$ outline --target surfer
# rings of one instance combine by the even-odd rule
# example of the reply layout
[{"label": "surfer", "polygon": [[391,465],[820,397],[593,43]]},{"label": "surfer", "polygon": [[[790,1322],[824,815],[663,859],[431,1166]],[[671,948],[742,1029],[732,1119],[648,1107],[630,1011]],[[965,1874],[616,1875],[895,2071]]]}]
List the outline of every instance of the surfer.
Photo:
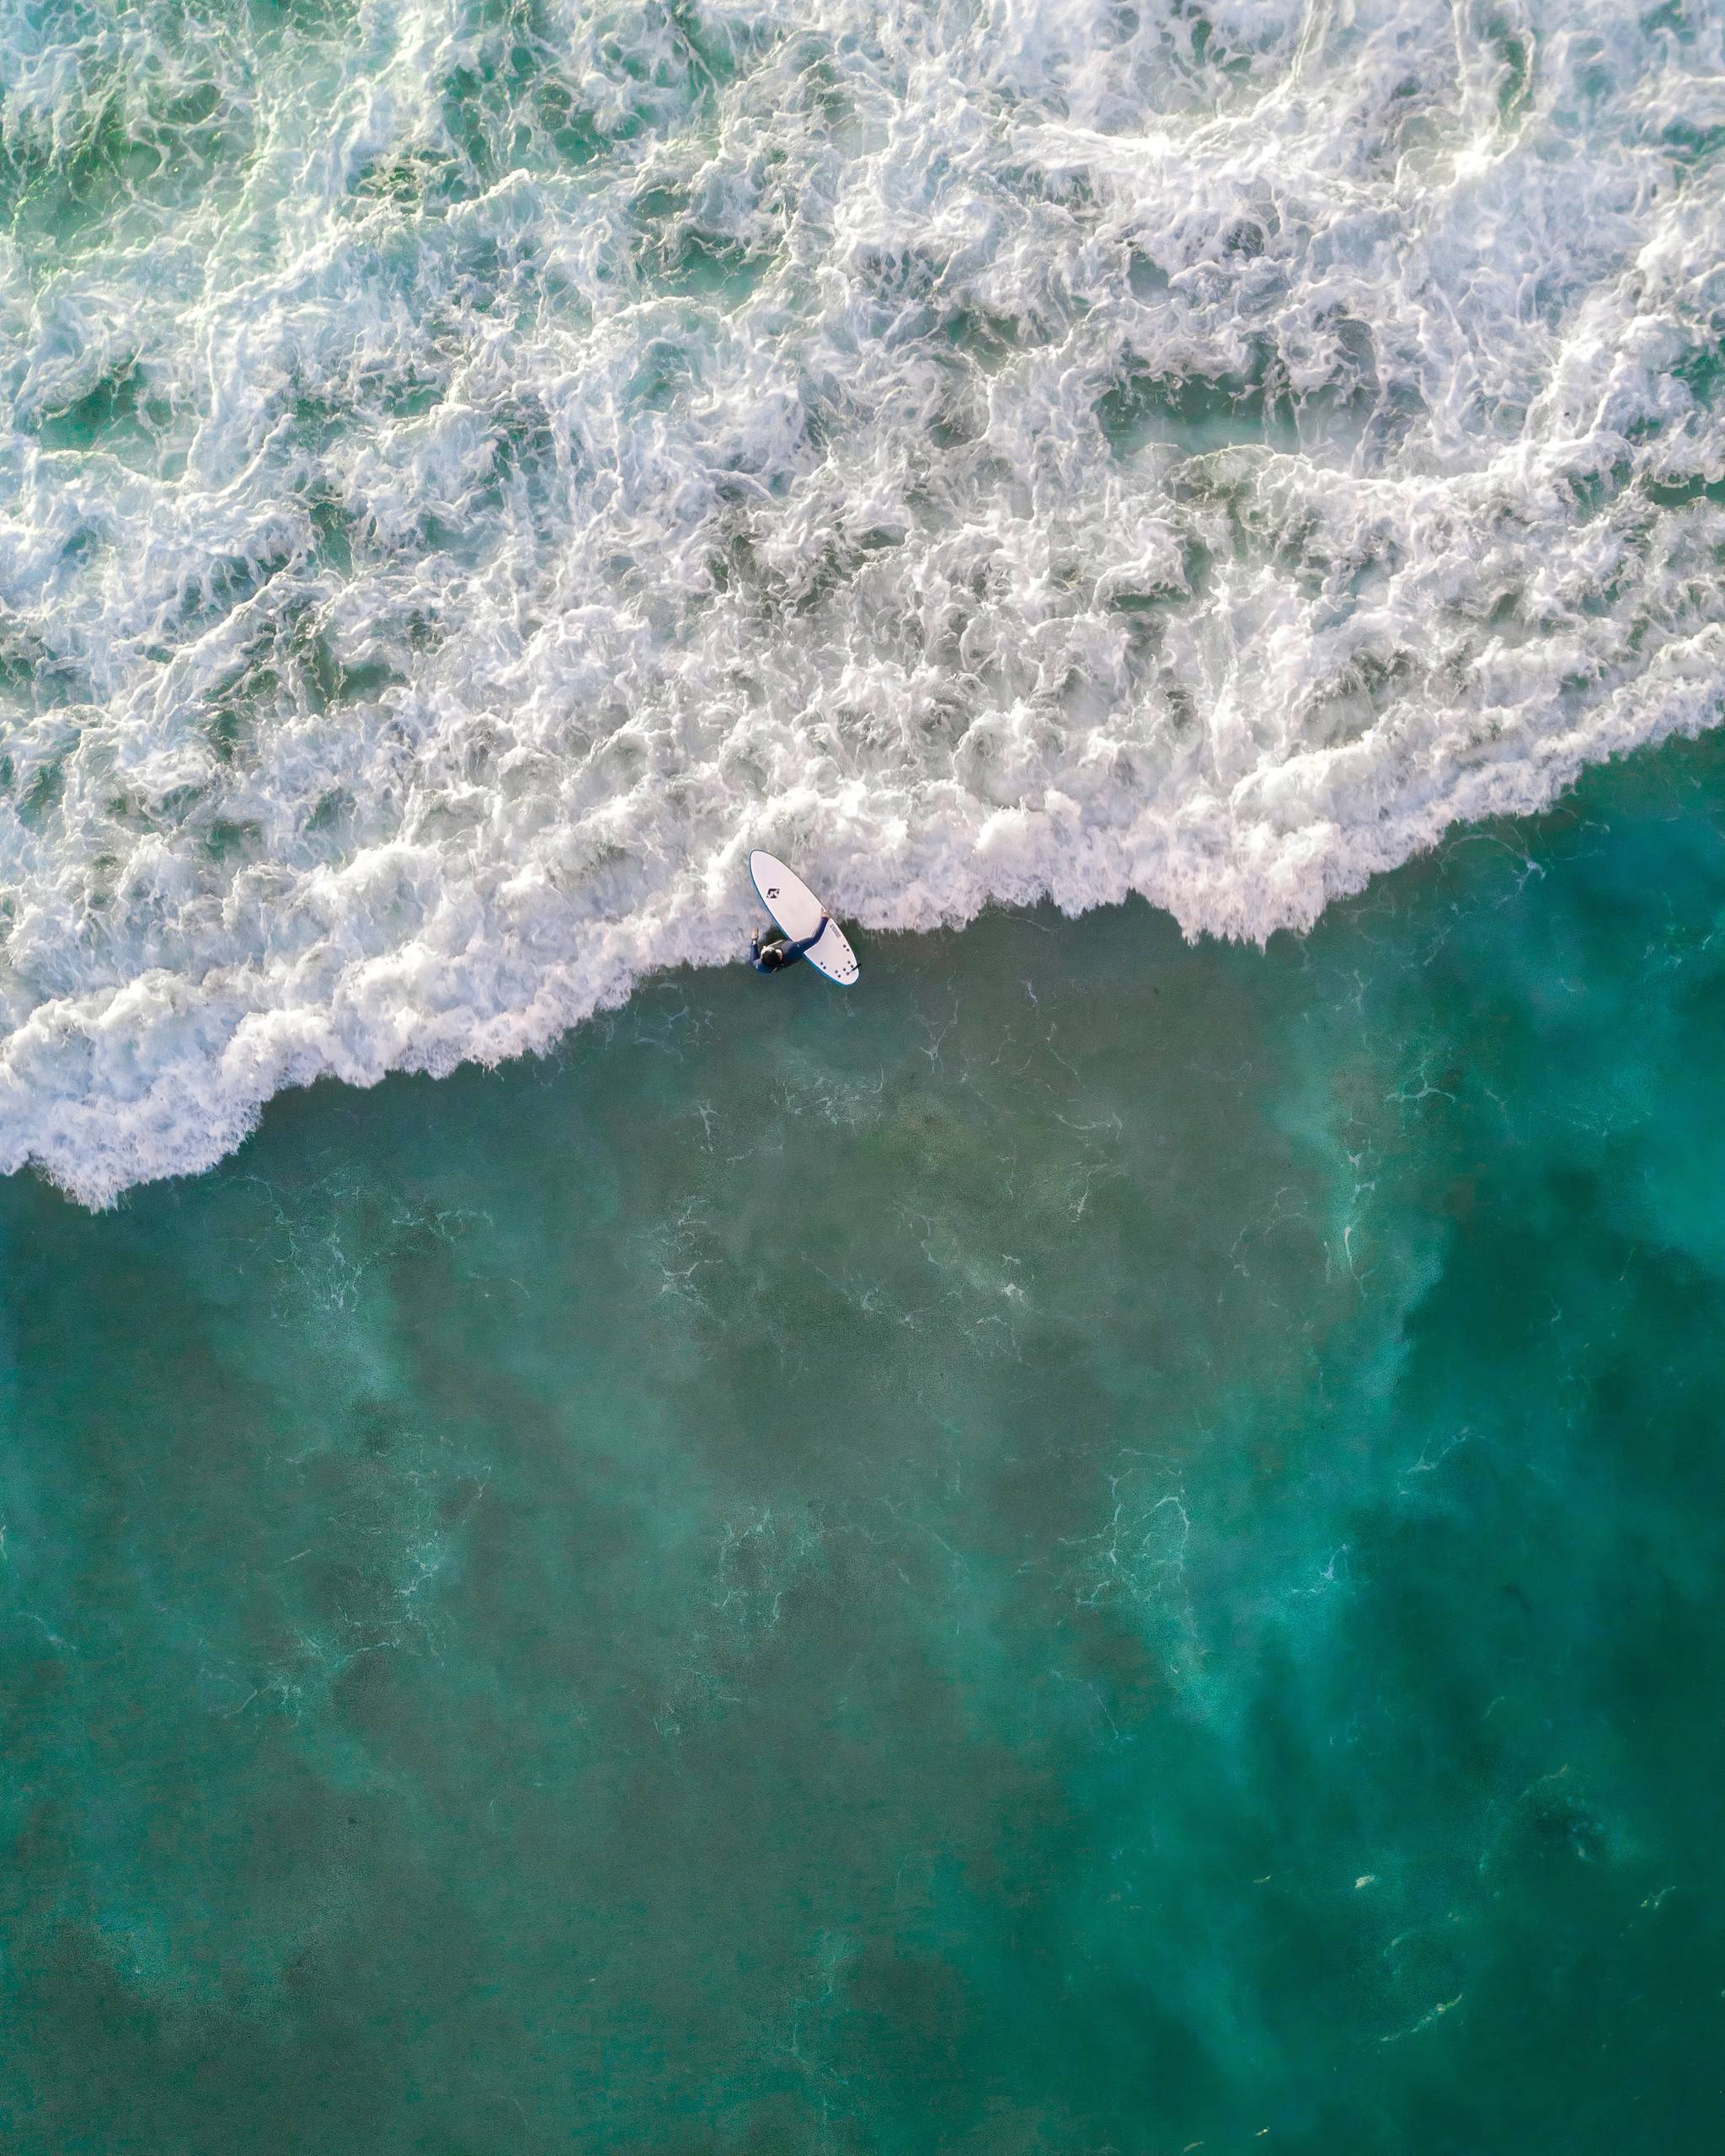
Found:
[{"label": "surfer", "polygon": [[829,916],[823,913],[816,929],[808,937],[796,941],[784,940],[763,943],[758,930],[751,938],[750,959],[755,969],[762,974],[777,972],[800,959],[819,940],[829,924]]}]

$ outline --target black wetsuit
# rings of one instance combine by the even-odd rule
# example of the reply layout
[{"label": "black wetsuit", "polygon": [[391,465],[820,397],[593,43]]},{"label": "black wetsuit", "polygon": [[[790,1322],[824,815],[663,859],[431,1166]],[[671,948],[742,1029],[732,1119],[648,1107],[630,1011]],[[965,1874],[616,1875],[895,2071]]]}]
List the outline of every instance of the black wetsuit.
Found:
[{"label": "black wetsuit", "polygon": [[824,916],[814,931],[804,939],[777,942],[762,946],[758,931],[751,941],[751,963],[757,971],[765,974],[778,971],[798,960],[820,938],[829,921]]}]

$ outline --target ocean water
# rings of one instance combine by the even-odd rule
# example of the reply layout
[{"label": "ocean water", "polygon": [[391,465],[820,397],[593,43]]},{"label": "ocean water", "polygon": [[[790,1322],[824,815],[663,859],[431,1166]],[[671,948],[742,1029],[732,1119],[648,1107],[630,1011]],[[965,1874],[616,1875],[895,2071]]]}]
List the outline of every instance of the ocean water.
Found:
[{"label": "ocean water", "polygon": [[857,993],[734,969],[676,972],[540,1060],[281,1095],[238,1155],[93,1214],[29,1177],[0,1183],[4,1649],[0,2112],[17,2156],[253,2151],[1175,2152],[1188,2148],[1702,2156],[1722,2122],[1725,1498],[1718,1377],[1725,1321],[1725,748],[1717,734],[1595,775],[1543,822],[1479,826],[1264,951],[1187,942],[1158,910],[994,913],[961,933],[871,938]]},{"label": "ocean water", "polygon": [[[1173,2156],[1277,2147],[1329,2156],[1712,2156],[1725,2141],[1725,1467],[1717,1402],[1725,1325],[1725,12],[1498,0],[875,0],[0,1],[0,2133],[9,2155]],[[790,856],[857,928],[859,988],[747,972],[750,846]]]},{"label": "ocean water", "polygon": [[736,957],[750,921],[746,848],[792,857],[845,914],[876,930],[956,923],[992,899],[1080,908],[1141,893],[1194,931],[1263,939],[1476,817],[1542,806],[1590,760],[1717,718],[1725,641],[1725,425],[1717,384],[1725,281],[1725,17],[1701,0],[1641,8],[1500,0],[0,0],[0,1166],[36,1163],[86,1202],[220,1158],[284,1084],[495,1061],[549,1042],[660,966]]}]

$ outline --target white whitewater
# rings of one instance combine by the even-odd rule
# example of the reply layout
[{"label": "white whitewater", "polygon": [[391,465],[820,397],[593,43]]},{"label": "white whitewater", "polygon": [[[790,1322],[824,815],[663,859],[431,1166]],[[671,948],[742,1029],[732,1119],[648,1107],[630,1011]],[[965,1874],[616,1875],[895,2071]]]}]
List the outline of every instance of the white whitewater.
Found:
[{"label": "white whitewater", "polygon": [[660,964],[735,959],[757,915],[744,862],[756,845],[793,858],[841,913],[876,930],[961,921],[991,899],[1087,907],[1140,891],[1196,935],[1295,929],[1461,819],[1542,805],[1589,760],[1718,718],[1725,645],[1725,440],[1716,383],[1725,302],[1725,26],[1718,8],[1395,0],[472,0],[262,9],[0,1],[0,1169],[34,1161],[86,1203],[219,1158],[282,1085],[501,1058],[542,1044]]}]

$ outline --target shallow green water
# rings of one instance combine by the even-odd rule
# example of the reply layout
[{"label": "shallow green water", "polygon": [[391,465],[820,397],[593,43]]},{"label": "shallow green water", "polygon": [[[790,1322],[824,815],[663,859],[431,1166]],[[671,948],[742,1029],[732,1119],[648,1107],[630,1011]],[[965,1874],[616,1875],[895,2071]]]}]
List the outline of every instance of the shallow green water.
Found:
[{"label": "shallow green water", "polygon": [[859,991],[712,972],[665,979],[544,1064],[280,1097],[237,1158],[93,1216],[29,1179],[3,1185],[5,1753],[1,2105],[14,2151],[962,2150],[1699,2150],[1718,2146],[1725,2010],[1720,1396],[1725,748],[1709,739],[1602,774],[1539,825],[1468,834],[1267,953],[1186,945],[1150,910],[988,919],[961,936],[868,941]]}]

